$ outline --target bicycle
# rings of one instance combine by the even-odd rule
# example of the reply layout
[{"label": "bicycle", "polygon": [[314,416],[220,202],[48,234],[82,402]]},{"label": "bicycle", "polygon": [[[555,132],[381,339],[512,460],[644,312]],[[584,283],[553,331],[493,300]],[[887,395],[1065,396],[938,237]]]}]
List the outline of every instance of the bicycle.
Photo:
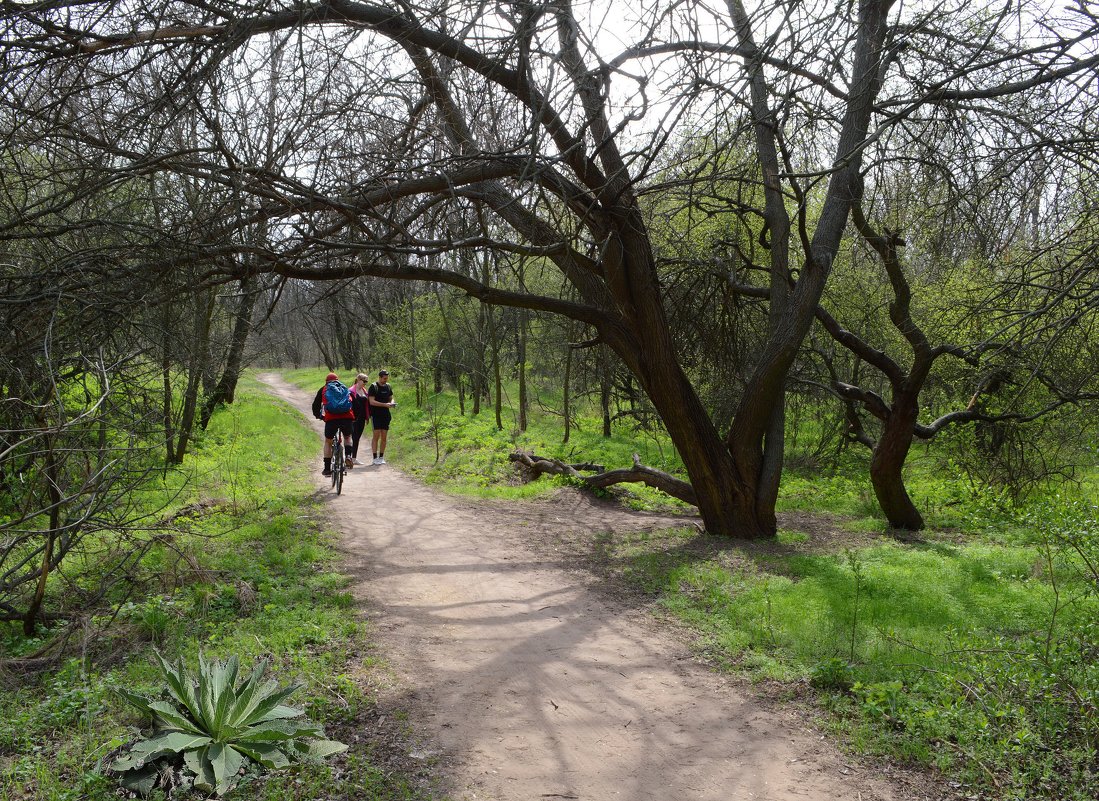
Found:
[{"label": "bicycle", "polygon": [[344,477],[348,469],[344,443],[344,434],[338,430],[333,440],[332,469],[332,485],[335,489],[337,495],[341,495]]}]

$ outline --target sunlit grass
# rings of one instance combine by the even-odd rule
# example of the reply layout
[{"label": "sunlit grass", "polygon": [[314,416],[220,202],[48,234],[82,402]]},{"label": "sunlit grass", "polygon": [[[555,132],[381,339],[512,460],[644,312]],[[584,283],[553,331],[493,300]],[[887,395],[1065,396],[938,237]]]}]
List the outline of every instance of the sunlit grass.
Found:
[{"label": "sunlit grass", "polygon": [[932,764],[979,786],[998,776],[998,798],[1086,799],[1099,787],[1099,777],[1089,773],[1099,732],[1099,667],[1096,663],[1099,603],[1092,574],[1077,548],[1098,552],[1096,509],[1060,503],[1030,517],[1031,544],[1001,545],[976,539],[968,544],[938,540],[822,548],[801,532],[781,532],[774,545],[730,543],[715,553],[687,529],[661,536],[604,537],[599,546],[628,578],[698,634],[699,647],[713,660],[759,680],[812,681],[852,747]]},{"label": "sunlit grass", "polygon": [[[57,672],[43,675],[39,683],[0,692],[0,800],[99,801],[117,797],[114,785],[96,772],[96,762],[111,748],[129,738],[130,728],[138,723],[110,692],[113,686],[155,689],[156,674],[148,654],[150,644],[193,661],[199,650],[214,658],[234,654],[246,663],[269,657],[280,682],[295,680],[305,683],[295,698],[317,722],[345,726],[373,703],[363,687],[345,675],[366,645],[367,630],[354,611],[347,578],[335,572],[334,536],[321,527],[307,462],[302,459],[320,446],[298,413],[262,392],[252,379],[244,379],[235,404],[216,413],[207,432],[197,437],[183,466],[160,474],[144,491],[144,500],[161,520],[186,507],[192,512],[174,518],[172,541],[153,546],[140,565],[148,579],[120,604],[107,631],[119,660],[105,663],[75,655]],[[370,798],[392,801],[426,797],[399,775],[373,767],[362,743],[357,744],[338,773],[329,766],[273,775],[233,792],[233,798]],[[41,641],[24,642],[10,627],[4,637],[16,653],[27,653]]]}]

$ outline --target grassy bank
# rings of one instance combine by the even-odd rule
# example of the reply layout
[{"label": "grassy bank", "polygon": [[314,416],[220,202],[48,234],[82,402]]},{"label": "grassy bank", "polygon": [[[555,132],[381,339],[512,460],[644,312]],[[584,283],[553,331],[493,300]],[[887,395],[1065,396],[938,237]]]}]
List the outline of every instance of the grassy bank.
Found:
[{"label": "grassy bank", "polygon": [[[458,398],[452,391],[428,396],[420,408],[415,405],[414,388],[404,385],[398,373],[390,378],[399,404],[394,411],[386,459],[428,483],[455,494],[508,499],[544,496],[567,482],[551,478],[529,483],[521,483],[507,454],[517,449],[558,457],[569,462],[597,460],[609,467],[631,465],[633,453],[638,453],[645,464],[671,472],[682,471],[682,462],[666,435],[623,430],[608,439],[601,435],[601,420],[580,416],[567,444],[563,444],[562,419],[543,406],[532,410],[526,432],[517,431],[517,415],[509,405],[501,416],[502,428],[497,426],[493,408],[484,407],[479,415],[460,415]],[[631,485],[628,492],[622,493],[623,502],[640,509],[662,507],[689,508],[679,502],[643,485]],[[323,382],[326,369],[318,368],[282,372],[283,376],[302,390],[310,399]]]},{"label": "grassy bank", "polygon": [[[374,753],[378,740],[361,735],[365,729],[378,733],[377,697],[371,688],[383,671],[370,643],[368,624],[354,607],[345,578],[336,571],[333,535],[319,524],[321,509],[308,473],[315,461],[301,459],[318,448],[315,434],[302,425],[300,416],[246,381],[232,407],[218,412],[181,469],[164,473],[143,499],[161,523],[147,534],[160,538],[137,565],[126,595],[109,598],[88,618],[83,644],[70,647],[58,670],[31,677],[7,676],[0,694],[0,799],[117,799],[113,783],[98,772],[97,763],[110,750],[131,737],[139,720],[121,704],[112,688],[156,690],[151,647],[194,663],[200,649],[210,658],[236,654],[246,665],[265,656],[281,684],[297,681],[305,685],[289,700],[326,728],[328,735],[352,745],[346,754],[326,764],[279,772],[241,787],[229,797],[241,799],[367,799],[390,801],[429,798],[425,779],[395,770]],[[30,654],[43,645],[43,638],[27,639],[12,626],[1,631],[8,658]],[[386,737],[405,736],[397,725]],[[50,592],[67,591],[57,582]]]},{"label": "grassy bank", "polygon": [[[1099,518],[1099,470],[1093,465],[1078,484],[1036,493],[1026,506],[1010,507],[997,492],[965,482],[932,447],[914,451],[907,481],[931,525],[917,537],[894,537],[872,499],[863,453],[848,453],[833,470],[790,470],[785,477],[779,507],[787,526],[771,544],[719,542],[688,529],[656,535],[602,536],[592,543],[610,567],[698,633],[700,647],[716,662],[795,697],[811,700],[823,719],[851,748],[939,769],[969,793],[997,799],[1093,799],[1099,796],[1096,749],[1099,745]],[[506,455],[516,447],[569,460],[625,466],[636,451],[646,463],[674,472],[682,468],[677,455],[664,436],[621,429],[604,440],[598,419],[583,417],[566,446],[560,418],[535,404],[527,432],[516,432],[510,408],[498,430],[492,409],[461,417],[454,395],[430,396],[419,410],[394,375],[400,406],[386,458],[447,491],[513,499],[554,492],[561,481],[520,482]],[[631,487],[620,497],[638,509],[677,505],[652,490]],[[322,376],[314,369],[294,376],[303,389],[318,386]]]}]

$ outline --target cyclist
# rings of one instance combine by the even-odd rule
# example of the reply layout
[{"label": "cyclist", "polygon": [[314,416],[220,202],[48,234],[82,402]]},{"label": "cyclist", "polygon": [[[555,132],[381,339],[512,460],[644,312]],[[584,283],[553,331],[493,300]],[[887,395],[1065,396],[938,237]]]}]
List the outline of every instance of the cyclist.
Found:
[{"label": "cyclist", "polygon": [[[324,422],[323,476],[332,476],[331,464],[333,449],[333,439],[338,431],[343,437],[346,445],[352,441],[355,416],[347,389],[340,384],[338,375],[331,371],[326,377],[324,386],[319,389],[313,401],[312,410],[314,417]],[[336,405],[334,397],[347,395],[347,409],[331,408]],[[349,469],[353,467],[353,459],[347,451],[346,464]]]}]

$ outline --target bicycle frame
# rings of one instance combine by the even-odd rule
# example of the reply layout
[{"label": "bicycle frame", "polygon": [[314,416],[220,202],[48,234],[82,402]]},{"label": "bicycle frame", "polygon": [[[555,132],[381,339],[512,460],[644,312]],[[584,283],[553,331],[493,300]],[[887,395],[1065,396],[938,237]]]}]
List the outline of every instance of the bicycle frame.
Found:
[{"label": "bicycle frame", "polygon": [[346,462],[347,457],[346,450],[345,436],[342,431],[337,430],[333,439],[332,464],[332,484],[338,496],[342,493],[342,487],[344,478],[348,470]]}]

